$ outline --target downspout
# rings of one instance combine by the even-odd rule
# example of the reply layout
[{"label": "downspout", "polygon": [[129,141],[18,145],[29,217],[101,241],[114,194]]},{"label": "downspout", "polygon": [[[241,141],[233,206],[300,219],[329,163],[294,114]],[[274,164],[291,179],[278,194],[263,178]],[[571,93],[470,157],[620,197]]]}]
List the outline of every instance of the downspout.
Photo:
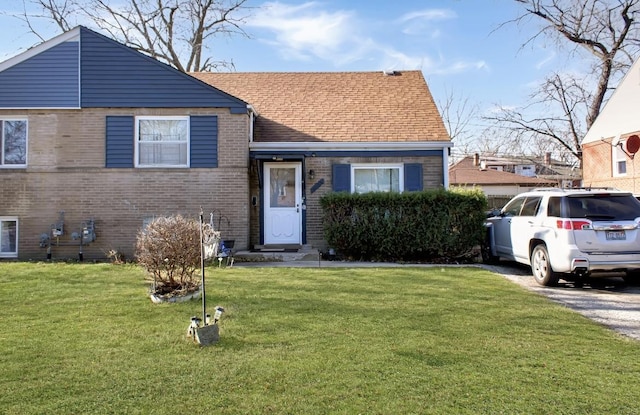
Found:
[{"label": "downspout", "polygon": [[450,147],[443,147],[442,152],[443,150],[443,183],[444,189],[449,189],[449,178],[448,163],[449,163],[448,159],[449,155]]},{"label": "downspout", "polygon": [[247,108],[249,113],[249,143],[253,143],[254,127],[255,117],[259,116],[257,112],[251,104],[247,104]]}]

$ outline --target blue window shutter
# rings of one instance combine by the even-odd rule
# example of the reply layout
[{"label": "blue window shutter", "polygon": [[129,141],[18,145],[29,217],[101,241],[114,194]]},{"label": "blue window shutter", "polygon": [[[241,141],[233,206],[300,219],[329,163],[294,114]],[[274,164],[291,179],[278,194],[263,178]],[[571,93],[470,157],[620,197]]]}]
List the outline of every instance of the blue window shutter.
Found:
[{"label": "blue window shutter", "polygon": [[134,116],[106,116],[106,168],[130,168],[134,167]]},{"label": "blue window shutter", "polygon": [[190,167],[195,168],[214,168],[218,167],[218,134],[217,116],[190,116]]},{"label": "blue window shutter", "polygon": [[351,169],[350,164],[333,164],[333,178],[332,183],[334,192],[351,192]]},{"label": "blue window shutter", "polygon": [[423,191],[423,167],[421,163],[417,163],[404,164],[404,191]]}]

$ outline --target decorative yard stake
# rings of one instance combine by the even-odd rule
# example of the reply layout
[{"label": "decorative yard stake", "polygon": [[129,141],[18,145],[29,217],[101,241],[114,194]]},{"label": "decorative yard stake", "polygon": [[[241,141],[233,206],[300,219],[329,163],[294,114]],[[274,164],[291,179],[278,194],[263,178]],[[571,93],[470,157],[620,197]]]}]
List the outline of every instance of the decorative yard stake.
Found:
[{"label": "decorative yard stake", "polygon": [[[200,222],[201,273],[202,311],[202,319],[193,316],[187,334],[201,345],[204,346],[217,343],[219,340],[219,327],[217,323],[224,309],[220,306],[216,307],[213,324],[210,324],[211,317],[206,310],[205,272],[205,259],[207,255],[216,254],[217,249],[215,248],[210,252],[206,252],[205,245],[204,220],[202,208],[199,215]],[[207,235],[207,243],[211,243],[210,238],[215,238],[215,235]],[[203,326],[201,328],[199,323],[202,322]]]}]

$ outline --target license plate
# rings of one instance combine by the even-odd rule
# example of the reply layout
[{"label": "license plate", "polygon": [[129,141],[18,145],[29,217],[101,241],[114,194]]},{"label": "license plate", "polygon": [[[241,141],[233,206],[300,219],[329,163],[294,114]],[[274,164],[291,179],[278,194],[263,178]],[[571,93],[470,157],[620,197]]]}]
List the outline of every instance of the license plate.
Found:
[{"label": "license plate", "polygon": [[609,240],[615,240],[613,241],[622,240],[626,240],[626,236],[625,231],[606,231],[606,239]]}]

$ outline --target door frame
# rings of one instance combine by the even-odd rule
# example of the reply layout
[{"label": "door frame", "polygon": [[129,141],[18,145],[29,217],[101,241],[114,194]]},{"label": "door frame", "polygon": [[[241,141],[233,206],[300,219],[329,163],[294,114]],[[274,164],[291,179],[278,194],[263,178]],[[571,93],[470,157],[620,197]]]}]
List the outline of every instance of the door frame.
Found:
[{"label": "door frame", "polygon": [[[263,180],[263,187],[261,193],[261,205],[262,209],[260,221],[261,221],[261,243],[265,245],[286,244],[294,244],[299,245],[303,244],[304,238],[304,196],[303,192],[304,186],[304,165],[303,161],[297,160],[286,160],[288,161],[263,162],[261,167]],[[270,168],[295,168],[295,203],[298,215],[297,218],[297,224],[298,232],[296,241],[280,242],[268,241],[267,234],[267,223],[270,212],[269,200],[271,187],[270,179]]]}]

